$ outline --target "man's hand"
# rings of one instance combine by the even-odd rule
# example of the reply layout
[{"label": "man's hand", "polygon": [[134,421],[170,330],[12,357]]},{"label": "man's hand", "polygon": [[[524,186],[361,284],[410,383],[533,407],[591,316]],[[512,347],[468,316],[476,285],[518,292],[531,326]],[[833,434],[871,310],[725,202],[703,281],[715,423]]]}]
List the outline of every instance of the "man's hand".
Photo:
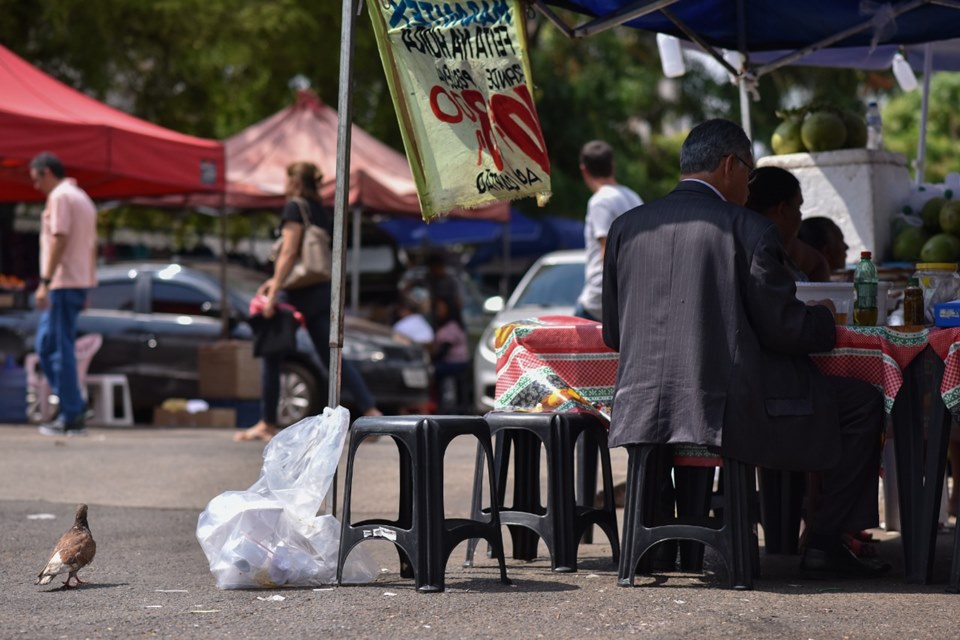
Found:
[{"label": "man's hand", "polygon": [[49,304],[48,299],[49,293],[47,285],[45,283],[41,282],[35,292],[35,307],[39,310],[44,310],[48,308]]},{"label": "man's hand", "polygon": [[829,299],[824,299],[820,300],[809,300],[806,304],[811,306],[816,305],[824,306],[830,310],[831,314],[836,315],[836,309],[833,300]]}]

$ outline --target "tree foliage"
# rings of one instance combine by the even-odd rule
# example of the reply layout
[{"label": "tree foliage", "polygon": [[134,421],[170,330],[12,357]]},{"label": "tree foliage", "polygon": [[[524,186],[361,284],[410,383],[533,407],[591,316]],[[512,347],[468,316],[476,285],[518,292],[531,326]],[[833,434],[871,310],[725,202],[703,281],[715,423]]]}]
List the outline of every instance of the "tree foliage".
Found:
[{"label": "tree foliage", "polygon": [[[927,128],[925,182],[942,182],[948,172],[960,170],[957,163],[956,141],[960,131],[960,113],[956,110],[960,102],[960,73],[935,73],[932,77]],[[913,161],[917,159],[921,113],[921,95],[919,91],[900,94],[892,99],[883,111],[884,141],[887,148],[904,154]]]},{"label": "tree foliage", "polygon": [[[341,1],[277,0],[256,3],[237,0],[0,0],[0,42],[53,76],[97,98],[163,126],[204,137],[224,138],[290,105],[294,78],[305,78],[322,99],[336,106],[339,78]],[[666,193],[678,179],[678,149],[689,126],[710,116],[740,120],[739,94],[733,83],[716,79],[697,64],[679,81],[664,81],[653,34],[620,27],[582,40],[569,40],[557,29],[534,13],[528,24],[535,98],[551,160],[554,197],[546,212],[580,218],[589,195],[580,178],[577,156],[582,143],[595,138],[608,139],[617,149],[617,177],[648,200]],[[766,145],[777,123],[775,111],[798,102],[817,101],[861,109],[866,96],[891,90],[890,73],[878,74],[790,67],[760,78],[759,101],[751,104],[754,139]],[[401,138],[369,20],[363,14],[357,21],[352,91],[355,123],[391,146],[402,150]],[[957,86],[941,82],[931,146],[931,165],[945,166],[950,154],[947,140],[939,136],[956,132],[949,109],[957,103]],[[915,129],[912,96],[892,101],[887,119],[891,149],[908,148]],[[531,199],[517,203],[530,214],[540,215]],[[584,17],[559,12],[570,23],[581,23]]]}]

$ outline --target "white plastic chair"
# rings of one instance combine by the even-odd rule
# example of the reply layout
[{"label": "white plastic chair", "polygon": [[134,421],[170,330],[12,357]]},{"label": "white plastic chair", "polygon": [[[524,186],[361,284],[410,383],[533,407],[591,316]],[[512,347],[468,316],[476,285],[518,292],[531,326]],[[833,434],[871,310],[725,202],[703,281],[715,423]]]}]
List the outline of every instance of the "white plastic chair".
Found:
[{"label": "white plastic chair", "polygon": [[[52,391],[40,367],[38,354],[34,353],[25,355],[24,362],[27,377],[28,409],[28,419],[37,422],[46,422],[53,418],[53,404],[50,399]],[[75,344],[78,380],[82,393],[86,398],[86,386],[87,372],[93,358],[102,345],[103,338],[101,334],[92,333],[78,337]]]}]

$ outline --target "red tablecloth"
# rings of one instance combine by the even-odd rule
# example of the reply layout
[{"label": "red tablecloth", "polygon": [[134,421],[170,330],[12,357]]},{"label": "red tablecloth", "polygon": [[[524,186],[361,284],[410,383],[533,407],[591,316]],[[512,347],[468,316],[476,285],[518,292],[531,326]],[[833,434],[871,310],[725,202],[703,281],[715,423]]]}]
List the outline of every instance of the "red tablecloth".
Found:
[{"label": "red tablecloth", "polygon": [[498,330],[495,342],[497,357],[496,409],[523,411],[574,411],[594,413],[609,419],[619,355],[604,344],[599,323],[570,316],[544,316],[505,325]]},{"label": "red tablecloth", "polygon": [[[498,330],[495,343],[497,363],[496,409],[522,411],[585,411],[609,418],[615,385],[618,355],[603,343],[600,323],[569,316],[543,316],[506,325]],[[825,374],[858,378],[870,382],[883,391],[887,412],[891,411],[897,394],[903,382],[903,369],[929,345],[946,364],[940,392],[949,410],[960,404],[960,328],[923,330],[915,332],[906,332],[884,327],[838,327],[836,348],[829,352],[813,355],[814,362]]]}]

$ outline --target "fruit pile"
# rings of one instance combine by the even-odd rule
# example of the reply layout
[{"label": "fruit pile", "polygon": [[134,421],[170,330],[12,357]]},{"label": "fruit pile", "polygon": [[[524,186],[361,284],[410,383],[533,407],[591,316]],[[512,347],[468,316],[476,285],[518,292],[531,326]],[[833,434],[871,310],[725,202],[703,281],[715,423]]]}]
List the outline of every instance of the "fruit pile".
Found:
[{"label": "fruit pile", "polygon": [[5,290],[21,290],[25,288],[25,281],[18,277],[13,275],[0,274],[0,289]]},{"label": "fruit pile", "polygon": [[776,155],[805,152],[817,152],[851,148],[865,148],[867,141],[867,127],[864,118],[857,113],[828,105],[815,104],[795,109],[776,112],[783,121],[772,134],[771,147]]},{"label": "fruit pile", "polygon": [[923,205],[918,216],[906,209],[904,215],[898,217],[898,224],[895,228],[892,251],[894,260],[901,261],[942,262],[960,262],[960,200],[952,200],[952,191],[948,189],[942,195],[936,195],[928,199]]}]

